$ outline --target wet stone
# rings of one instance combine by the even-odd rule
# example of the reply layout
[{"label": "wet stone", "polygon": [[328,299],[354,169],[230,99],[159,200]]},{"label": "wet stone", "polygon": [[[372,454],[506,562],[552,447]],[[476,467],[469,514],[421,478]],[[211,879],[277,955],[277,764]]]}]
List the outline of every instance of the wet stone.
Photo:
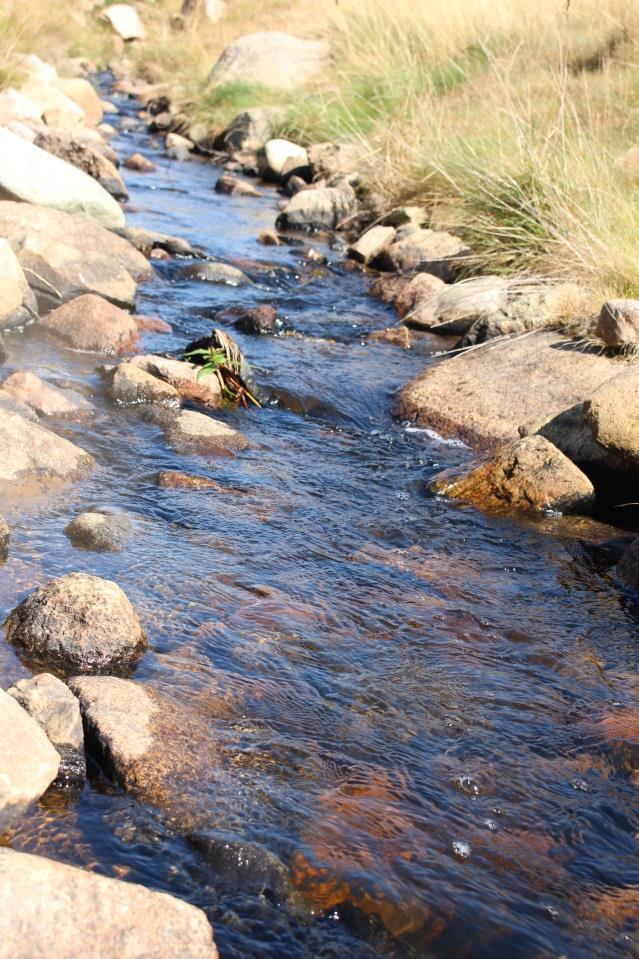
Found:
[{"label": "wet stone", "polygon": [[167,428],[168,442],[177,447],[189,446],[200,452],[232,452],[245,449],[249,446],[249,441],[244,435],[221,421],[196,411],[182,410],[171,422]]},{"label": "wet stone", "polygon": [[235,286],[247,285],[250,282],[247,276],[239,269],[228,264],[209,262],[204,262],[183,267],[182,274],[185,278],[216,284]]},{"label": "wet stone", "polygon": [[126,158],[123,164],[125,168],[133,171],[146,173],[155,172],[157,168],[154,163],[139,153],[135,153]]},{"label": "wet stone", "polygon": [[134,406],[144,404],[155,404],[171,408],[177,408],[180,404],[180,395],[175,387],[132,363],[123,363],[116,367],[103,367],[101,371],[107,385],[107,392],[110,398],[116,403],[123,406]]},{"label": "wet stone", "polygon": [[134,536],[134,528],[126,516],[95,511],[82,513],[69,523],[64,531],[74,547],[95,552],[123,552]]},{"label": "wet stone", "polygon": [[276,308],[266,305],[253,308],[247,311],[237,318],[234,324],[237,329],[244,333],[260,335],[275,332],[277,327],[282,325],[277,317],[277,313]]}]

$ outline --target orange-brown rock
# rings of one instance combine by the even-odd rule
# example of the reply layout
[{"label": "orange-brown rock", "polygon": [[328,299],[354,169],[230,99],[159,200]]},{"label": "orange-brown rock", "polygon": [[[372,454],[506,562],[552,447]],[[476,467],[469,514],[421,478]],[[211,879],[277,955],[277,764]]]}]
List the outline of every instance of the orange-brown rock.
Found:
[{"label": "orange-brown rock", "polygon": [[43,330],[61,340],[74,349],[109,354],[119,354],[131,349],[136,343],[138,336],[138,327],[133,317],[105,299],[94,294],[86,294],[74,299],[48,314],[40,320],[40,326]]}]

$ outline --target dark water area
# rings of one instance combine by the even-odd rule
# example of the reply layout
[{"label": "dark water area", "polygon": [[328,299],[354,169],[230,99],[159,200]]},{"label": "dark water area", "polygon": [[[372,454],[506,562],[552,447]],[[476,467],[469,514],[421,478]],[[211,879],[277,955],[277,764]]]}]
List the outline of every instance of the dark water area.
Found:
[{"label": "dark water area", "polygon": [[[217,286],[180,277],[183,261],[157,262],[157,279],[139,288],[138,312],[160,316],[173,326],[173,335],[144,334],[140,350],[180,353],[188,341],[209,332],[218,309],[272,303],[286,323],[287,335],[237,338],[268,401],[262,410],[225,410],[215,414],[248,435],[253,447],[233,457],[209,458],[172,451],[157,423],[137,409],[116,409],[105,399],[96,356],[57,348],[32,329],[6,336],[10,356],[2,374],[26,367],[53,381],[81,384],[98,408],[93,425],[63,422],[53,427],[92,453],[101,465],[93,477],[46,499],[2,504],[13,531],[9,561],[0,569],[0,611],[3,616],[36,585],[69,571],[85,571],[118,581],[142,618],[151,644],[134,677],[205,716],[220,747],[220,768],[192,786],[209,811],[206,841],[196,841],[155,809],[128,797],[96,767],[81,795],[51,794],[8,837],[9,844],[173,893],[207,910],[222,959],[470,957],[607,957],[639,954],[627,889],[639,885],[637,788],[631,781],[632,757],[598,735],[601,718],[639,707],[637,609],[614,581],[606,545],[616,531],[593,521],[549,517],[536,521],[490,516],[428,494],[427,482],[437,471],[472,460],[469,449],[392,421],[394,391],[427,364],[430,341],[411,353],[364,337],[396,321],[390,310],[366,295],[367,279],[343,266],[339,253],[311,239],[329,258],[325,268],[304,260],[301,247],[262,248],[255,237],[274,223],[277,194],[265,188],[262,199],[218,196],[213,189],[219,170],[207,162],[171,163],[143,132],[119,133],[113,144],[122,157],[141,149],[159,165],[153,176],[125,172],[133,208],[127,223],[186,237],[216,257],[243,267],[254,282],[246,287]],[[75,550],[62,532],[72,515],[95,506],[127,512],[137,529],[133,546],[119,555]],[[213,477],[230,492],[159,489],[154,476],[167,468]],[[7,645],[0,644],[0,678],[4,687],[26,672]],[[286,867],[261,885],[251,879],[276,858]],[[130,115],[135,105],[112,97]]]}]

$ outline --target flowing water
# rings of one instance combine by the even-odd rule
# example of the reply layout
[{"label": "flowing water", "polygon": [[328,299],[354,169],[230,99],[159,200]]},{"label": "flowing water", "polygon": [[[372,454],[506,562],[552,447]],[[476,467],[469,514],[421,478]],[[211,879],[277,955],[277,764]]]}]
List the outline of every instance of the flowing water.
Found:
[{"label": "flowing water", "polygon": [[[431,339],[410,352],[364,338],[395,320],[386,308],[366,295],[366,280],[326,246],[327,267],[306,262],[299,247],[261,248],[256,234],[273,223],[277,194],[265,189],[262,199],[218,197],[212,190],[219,171],[208,162],[172,163],[158,155],[145,133],[120,133],[113,144],[122,156],[140,149],[158,162],[155,175],[126,174],[133,206],[128,223],[179,235],[246,269],[253,284],[237,289],[182,279],[180,261],[157,263],[157,279],[140,288],[138,310],[170,321],[173,335],[145,334],[141,349],[179,353],[189,340],[209,332],[216,309],[269,303],[276,306],[289,335],[252,337],[235,334],[269,400],[262,410],[223,411],[218,415],[249,436],[253,447],[231,459],[178,454],[168,446],[159,425],[136,409],[116,409],[105,400],[96,356],[58,349],[32,329],[7,336],[10,357],[4,372],[29,367],[52,381],[81,384],[98,408],[93,425],[62,422],[54,427],[94,454],[101,467],[94,477],[45,500],[4,505],[12,528],[11,556],[0,572],[2,614],[45,579],[77,569],[114,579],[122,586],[144,621],[151,645],[134,676],[204,717],[219,748],[219,769],[203,768],[191,787],[207,823],[205,842],[120,790],[96,767],[81,795],[50,795],[8,837],[9,844],[171,892],[207,910],[222,957],[520,957],[637,955],[622,889],[639,883],[637,789],[631,784],[629,754],[597,736],[597,720],[624,707],[639,708],[637,612],[620,591],[605,563],[607,527],[550,517],[536,522],[489,516],[429,495],[427,481],[442,468],[471,461],[469,449],[392,421],[393,392],[428,363]],[[93,506],[125,511],[136,525],[135,543],[123,554],[98,554],[74,549],[62,532],[70,517]],[[212,476],[227,491],[159,489],[155,474],[165,468]],[[26,672],[5,643],[0,646],[0,676],[4,687]],[[273,863],[276,856],[292,874],[292,887]]]}]

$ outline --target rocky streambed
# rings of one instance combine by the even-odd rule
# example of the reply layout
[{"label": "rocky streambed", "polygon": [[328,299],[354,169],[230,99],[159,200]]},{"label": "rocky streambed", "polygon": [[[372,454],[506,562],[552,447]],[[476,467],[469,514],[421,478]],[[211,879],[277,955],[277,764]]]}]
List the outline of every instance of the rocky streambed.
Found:
[{"label": "rocky streambed", "polygon": [[[634,952],[639,884],[636,862],[639,688],[636,677],[636,605],[630,582],[634,507],[568,517],[546,507],[592,511],[598,466],[633,484],[628,453],[587,434],[597,390],[633,365],[586,351],[577,375],[564,338],[546,330],[498,343],[512,358],[497,364],[490,344],[452,360],[435,358],[490,315],[509,333],[529,307],[538,315],[547,295],[484,282],[460,303],[448,272],[468,251],[451,240],[389,222],[351,253],[353,263],[410,269],[422,263],[427,242],[432,273],[374,298],[369,275],[345,259],[345,244],[325,236],[273,235],[279,197],[272,187],[243,177],[215,190],[222,171],[209,160],[165,154],[161,124],[150,135],[137,116],[139,102],[101,87],[118,108],[110,146],[119,157],[139,156],[124,172],[129,244],[65,213],[0,202],[0,230],[18,252],[41,316],[38,322],[5,332],[0,403],[2,510],[10,531],[0,590],[6,637],[0,651],[0,711],[6,756],[22,789],[0,826],[0,930],[13,955],[43,955],[38,928],[55,954],[138,955],[213,956],[210,922],[222,957],[607,956]],[[234,336],[250,365],[261,408],[221,406],[219,385],[181,364],[185,347],[214,326]],[[310,205],[327,228],[358,208],[332,193]],[[524,425],[525,445],[477,474],[477,452],[516,440]],[[301,188],[279,229],[294,227],[310,201]],[[391,299],[423,332],[387,335],[397,318]],[[461,475],[467,507],[448,496]],[[17,308],[37,312],[27,290]],[[37,918],[25,925],[24,902]]]}]

